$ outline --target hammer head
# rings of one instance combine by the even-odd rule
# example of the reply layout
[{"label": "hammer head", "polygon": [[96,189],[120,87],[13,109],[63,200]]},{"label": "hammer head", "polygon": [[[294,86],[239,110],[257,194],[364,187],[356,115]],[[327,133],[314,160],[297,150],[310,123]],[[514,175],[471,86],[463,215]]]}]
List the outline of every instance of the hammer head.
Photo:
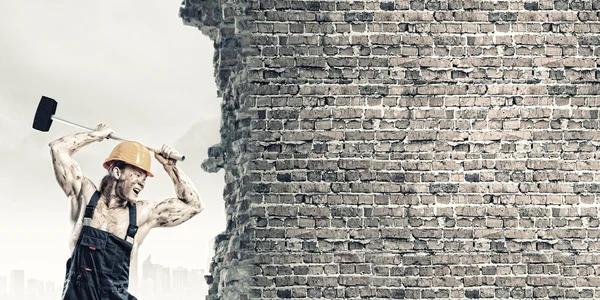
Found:
[{"label": "hammer head", "polygon": [[57,103],[54,99],[44,96],[42,96],[37,108],[34,119],[33,126],[34,129],[45,132],[49,131],[52,124],[52,117],[55,113],[57,108]]}]

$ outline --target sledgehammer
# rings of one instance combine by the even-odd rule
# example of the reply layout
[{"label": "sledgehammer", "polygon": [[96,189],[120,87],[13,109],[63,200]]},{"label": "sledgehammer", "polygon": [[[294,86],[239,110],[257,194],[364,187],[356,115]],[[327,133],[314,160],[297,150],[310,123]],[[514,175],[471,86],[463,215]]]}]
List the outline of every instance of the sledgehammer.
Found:
[{"label": "sledgehammer", "polygon": [[[95,131],[93,129],[76,124],[58,117],[55,115],[58,105],[57,101],[51,98],[44,96],[42,96],[37,108],[34,119],[33,124],[33,128],[40,131],[44,132],[48,132],[54,120],[71,126],[72,126],[88,131]],[[186,158],[182,155],[173,155],[169,158],[182,161]],[[108,138],[121,141],[127,141],[126,139],[120,138],[115,136],[111,134]],[[146,146],[149,150],[155,153],[159,153],[159,150]]]}]

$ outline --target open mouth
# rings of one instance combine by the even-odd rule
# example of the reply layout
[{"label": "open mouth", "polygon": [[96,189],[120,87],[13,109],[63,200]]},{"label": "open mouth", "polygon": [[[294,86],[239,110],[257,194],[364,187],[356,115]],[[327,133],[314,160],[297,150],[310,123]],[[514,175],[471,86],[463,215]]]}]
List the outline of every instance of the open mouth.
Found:
[{"label": "open mouth", "polygon": [[133,191],[136,195],[137,196],[138,196],[141,190],[138,188],[134,188]]}]

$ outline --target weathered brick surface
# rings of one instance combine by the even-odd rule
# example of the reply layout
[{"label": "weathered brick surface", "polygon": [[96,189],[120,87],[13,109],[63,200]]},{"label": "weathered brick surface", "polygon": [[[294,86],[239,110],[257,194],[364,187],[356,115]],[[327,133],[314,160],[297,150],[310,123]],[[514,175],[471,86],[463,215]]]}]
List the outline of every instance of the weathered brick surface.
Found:
[{"label": "weathered brick surface", "polygon": [[439,298],[600,298],[600,203],[595,195],[600,191],[599,128],[600,92],[598,62],[600,42],[600,1],[535,0],[495,1],[460,0],[416,1],[186,0],[180,14],[186,24],[197,26],[215,41],[215,76],[223,102],[222,143],[212,148],[203,167],[213,173],[223,167],[227,184],[224,194],[228,217],[227,231],[217,238],[209,299],[343,298],[406,299]]}]

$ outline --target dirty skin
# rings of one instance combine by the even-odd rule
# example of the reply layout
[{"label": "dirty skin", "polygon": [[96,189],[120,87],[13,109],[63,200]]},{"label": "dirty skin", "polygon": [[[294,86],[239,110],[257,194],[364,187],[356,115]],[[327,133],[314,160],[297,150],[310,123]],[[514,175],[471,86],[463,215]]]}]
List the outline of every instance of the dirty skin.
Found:
[{"label": "dirty skin", "polygon": [[[160,152],[154,154],[155,158],[163,167],[171,179],[174,185],[176,197],[158,201],[137,199],[137,193],[133,200],[126,195],[132,195],[130,187],[134,185],[143,187],[146,179],[146,174],[138,169],[129,167],[120,170],[120,180],[114,180],[106,187],[106,191],[102,192],[92,219],[91,226],[125,238],[129,223],[129,215],[126,201],[136,202],[138,230],[134,242],[132,255],[133,257],[151,229],[158,227],[171,227],[179,225],[187,221],[204,210],[203,204],[196,188],[190,179],[176,164],[176,160],[163,158],[176,151],[165,145]],[[72,252],[77,241],[82,227],[85,208],[94,192],[98,189],[97,185],[82,173],[80,166],[71,156],[87,145],[105,140],[113,131],[108,126],[101,124],[92,132],[78,133],[63,137],[49,143],[55,176],[59,185],[70,200],[70,220],[72,224],[72,233],[69,245]]]}]

